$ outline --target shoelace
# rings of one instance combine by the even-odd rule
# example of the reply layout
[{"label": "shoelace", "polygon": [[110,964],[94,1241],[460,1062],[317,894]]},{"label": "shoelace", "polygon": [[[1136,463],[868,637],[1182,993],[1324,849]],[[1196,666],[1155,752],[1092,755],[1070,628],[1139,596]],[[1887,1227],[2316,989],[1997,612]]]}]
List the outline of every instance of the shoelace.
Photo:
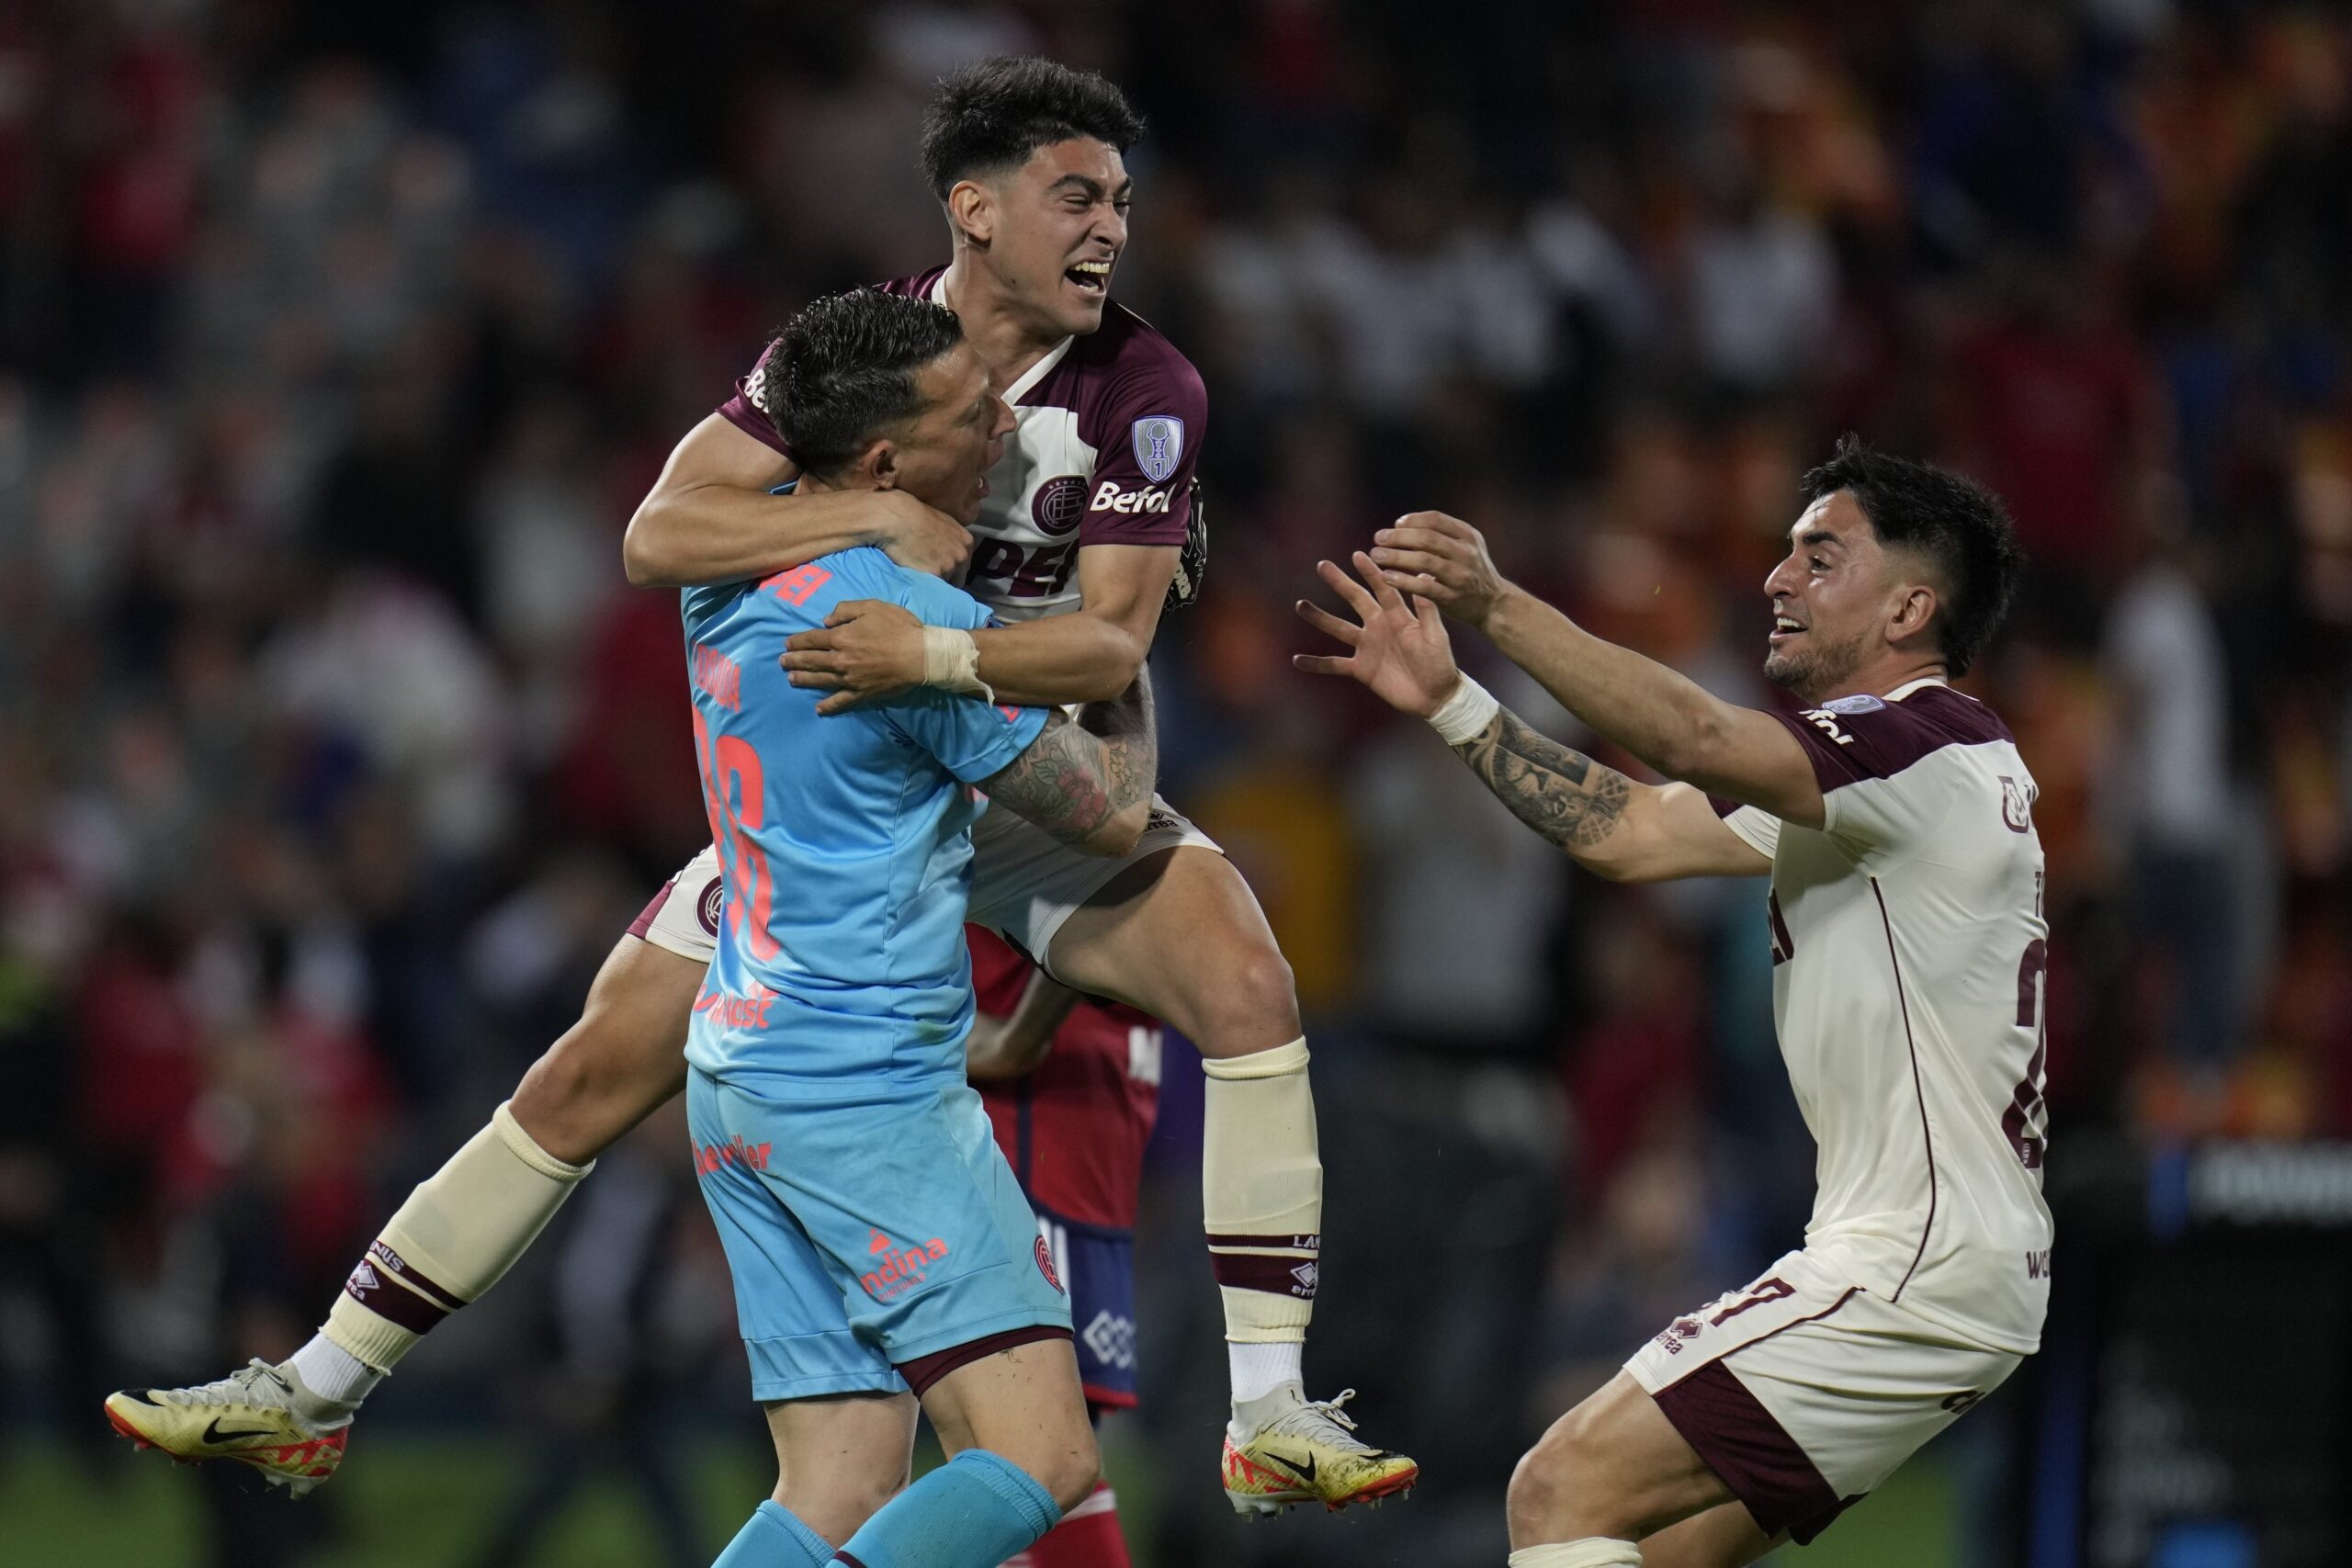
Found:
[{"label": "shoelace", "polygon": [[265,1376],[290,1399],[292,1389],[285,1378],[269,1363],[255,1357],[246,1368],[211,1383],[179,1391],[181,1398],[190,1404],[217,1404],[253,1402],[254,1384]]},{"label": "shoelace", "polygon": [[1351,1387],[1329,1401],[1307,1401],[1272,1423],[1273,1428],[1296,1432],[1298,1427],[1312,1424],[1300,1417],[1317,1417],[1351,1435],[1324,1439],[1351,1450],[1369,1453],[1377,1451],[1352,1436],[1357,1424],[1340,1409],[1358,1392]]}]

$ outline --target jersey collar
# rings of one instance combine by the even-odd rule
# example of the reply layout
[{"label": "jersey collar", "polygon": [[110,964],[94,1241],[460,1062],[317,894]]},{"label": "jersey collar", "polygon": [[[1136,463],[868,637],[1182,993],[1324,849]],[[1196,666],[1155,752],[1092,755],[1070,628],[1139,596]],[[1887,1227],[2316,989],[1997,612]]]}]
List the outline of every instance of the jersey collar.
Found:
[{"label": "jersey collar", "polygon": [[[1075,336],[1063,338],[1002,394],[1008,405],[1019,406],[1027,393],[1039,384],[1066,355],[1075,341]],[[946,271],[943,270],[929,290],[929,302],[946,308],[945,286]]]},{"label": "jersey collar", "polygon": [[1901,686],[1887,694],[1883,700],[1891,703],[1899,702],[1921,689],[1930,686],[1949,687],[1949,682],[1945,677],[1930,675],[1915,680]]}]

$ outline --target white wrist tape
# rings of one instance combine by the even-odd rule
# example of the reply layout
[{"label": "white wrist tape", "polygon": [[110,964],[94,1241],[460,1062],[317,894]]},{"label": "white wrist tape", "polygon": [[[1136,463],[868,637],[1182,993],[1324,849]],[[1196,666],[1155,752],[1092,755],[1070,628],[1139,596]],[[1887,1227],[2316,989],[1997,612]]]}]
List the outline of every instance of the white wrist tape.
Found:
[{"label": "white wrist tape", "polygon": [[923,629],[924,667],[923,684],[961,694],[980,696],[993,703],[993,690],[981,681],[977,672],[978,649],[970,632],[957,628],[926,626]]},{"label": "white wrist tape", "polygon": [[1491,724],[1499,709],[1499,702],[1479,683],[1464,673],[1450,697],[1429,719],[1448,745],[1458,745],[1476,738]]}]

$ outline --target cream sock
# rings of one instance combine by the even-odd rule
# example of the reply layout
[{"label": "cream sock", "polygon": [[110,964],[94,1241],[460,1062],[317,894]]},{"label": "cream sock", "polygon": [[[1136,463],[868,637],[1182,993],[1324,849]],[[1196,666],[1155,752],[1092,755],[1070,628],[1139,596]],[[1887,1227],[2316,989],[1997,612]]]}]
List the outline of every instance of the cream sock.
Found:
[{"label": "cream sock", "polygon": [[594,1168],[560,1161],[538,1147],[502,1103],[489,1123],[410,1195],[358,1264],[320,1330],[324,1338],[372,1370],[387,1371],[433,1326],[495,1284],[535,1239],[579,1180]]},{"label": "cream sock", "polygon": [[[1227,1341],[1234,1346],[1297,1344],[1304,1340],[1319,1280],[1322,1177],[1306,1043],[1302,1040],[1238,1058],[1206,1060],[1203,1177],[1204,1226],[1226,1317]],[[1240,1400],[1245,1373],[1257,1363],[1236,1356],[1234,1397]]]}]

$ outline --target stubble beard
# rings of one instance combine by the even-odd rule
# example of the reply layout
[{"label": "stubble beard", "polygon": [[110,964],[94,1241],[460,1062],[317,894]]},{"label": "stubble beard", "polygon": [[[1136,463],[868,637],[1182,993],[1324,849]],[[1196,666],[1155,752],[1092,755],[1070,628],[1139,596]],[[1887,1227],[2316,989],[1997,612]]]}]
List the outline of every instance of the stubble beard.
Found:
[{"label": "stubble beard", "polygon": [[[1767,681],[1787,689],[1807,705],[1817,703],[1823,694],[1844,683],[1860,667],[1863,658],[1865,637],[1857,636],[1845,643],[1768,652],[1761,672]],[[1809,631],[1804,635],[1809,645],[1818,640],[1818,631]]]}]

